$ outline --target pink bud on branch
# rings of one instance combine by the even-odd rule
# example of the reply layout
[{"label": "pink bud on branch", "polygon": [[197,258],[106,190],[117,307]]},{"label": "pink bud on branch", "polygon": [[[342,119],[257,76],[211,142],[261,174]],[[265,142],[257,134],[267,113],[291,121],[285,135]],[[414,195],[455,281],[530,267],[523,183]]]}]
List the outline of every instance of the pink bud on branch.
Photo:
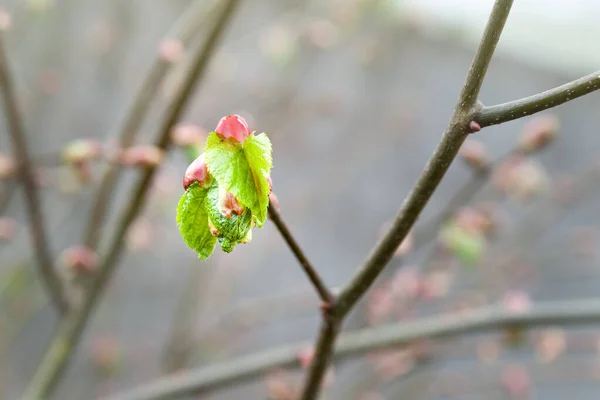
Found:
[{"label": "pink bud on branch", "polygon": [[238,142],[243,143],[250,134],[249,128],[245,120],[241,116],[237,115],[229,115],[222,118],[219,122],[215,130],[218,136],[225,139],[231,139]]},{"label": "pink bud on branch", "polygon": [[158,147],[151,145],[139,145],[124,149],[120,154],[119,160],[122,165],[129,166],[157,166],[161,164],[164,158],[164,152]]},{"label": "pink bud on branch", "polygon": [[518,141],[518,146],[519,150],[525,153],[530,153],[542,150],[544,148],[550,144],[556,137],[560,128],[560,122],[556,116],[549,114],[539,116],[530,121],[525,127]]},{"label": "pink bud on branch", "polygon": [[184,191],[194,182],[198,182],[200,186],[206,187],[210,180],[209,174],[205,160],[204,152],[192,162],[188,167],[184,175],[183,181],[183,185]]},{"label": "pink bud on branch", "polygon": [[62,255],[62,262],[68,270],[77,274],[87,274],[95,271],[98,262],[96,253],[90,248],[83,246],[74,246],[65,250]]},{"label": "pink bud on branch", "polygon": [[467,165],[476,170],[482,170],[486,168],[489,161],[487,151],[484,145],[480,141],[470,139],[465,141],[460,150],[459,154],[462,159]]}]

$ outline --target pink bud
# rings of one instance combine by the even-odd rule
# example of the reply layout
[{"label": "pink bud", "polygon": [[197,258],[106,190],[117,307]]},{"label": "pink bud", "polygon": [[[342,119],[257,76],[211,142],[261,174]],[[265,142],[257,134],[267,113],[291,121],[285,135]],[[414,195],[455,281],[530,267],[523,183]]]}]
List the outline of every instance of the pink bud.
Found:
[{"label": "pink bud", "polygon": [[200,186],[205,187],[209,182],[210,178],[209,174],[205,160],[205,156],[203,152],[202,154],[193,161],[188,167],[184,175],[183,182],[184,191],[194,182],[198,182]]},{"label": "pink bud", "polygon": [[158,147],[150,145],[141,145],[135,146],[123,150],[119,156],[121,164],[128,166],[157,166],[161,164],[164,158],[164,152]]},{"label": "pink bud", "polygon": [[509,312],[515,314],[520,314],[528,312],[532,307],[531,300],[529,296],[526,292],[520,291],[512,291],[505,294],[502,303],[504,309]]},{"label": "pink bud", "polygon": [[542,115],[535,118],[526,125],[518,141],[518,149],[525,153],[535,152],[543,149],[555,139],[560,128],[560,122],[556,116],[550,114],[548,115]]},{"label": "pink bud", "polygon": [[63,262],[67,269],[77,274],[84,273],[91,273],[96,269],[97,263],[97,254],[91,249],[84,246],[74,246],[65,250],[62,255]]},{"label": "pink bud", "polygon": [[206,136],[206,131],[200,127],[196,125],[188,123],[182,123],[175,126],[171,132],[171,139],[174,144],[182,147],[195,145],[199,145],[205,140]]},{"label": "pink bud", "polygon": [[472,139],[465,141],[463,145],[460,150],[459,154],[465,163],[476,170],[480,170],[485,168],[488,164],[488,158],[487,151],[483,144],[476,140]]},{"label": "pink bud", "polygon": [[267,181],[269,185],[269,193],[271,193],[273,188],[272,180],[270,176],[268,176],[267,179]]},{"label": "pink bud", "polygon": [[180,60],[185,50],[183,43],[177,39],[163,39],[159,44],[159,55],[162,60],[166,62],[173,63]]},{"label": "pink bud", "polygon": [[521,365],[512,365],[505,368],[502,374],[502,384],[507,394],[513,397],[522,396],[528,394],[531,389],[531,380],[527,369]]},{"label": "pink bud", "polygon": [[232,139],[238,142],[243,143],[250,134],[249,128],[245,120],[241,116],[237,115],[229,115],[222,118],[219,122],[215,130],[216,133],[221,137],[225,139]]}]

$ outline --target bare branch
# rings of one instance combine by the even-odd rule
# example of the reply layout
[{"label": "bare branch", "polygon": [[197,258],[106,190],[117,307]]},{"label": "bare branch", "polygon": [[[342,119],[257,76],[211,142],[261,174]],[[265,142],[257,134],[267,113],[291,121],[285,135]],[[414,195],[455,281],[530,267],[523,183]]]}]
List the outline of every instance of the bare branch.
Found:
[{"label": "bare branch", "polygon": [[[354,277],[342,289],[332,314],[337,319],[342,320],[369,288],[387,264],[414,224],[456,156],[467,135],[473,131],[472,121],[476,108],[477,97],[488,67],[513,3],[513,0],[496,0],[479,46],[474,57],[452,118],[447,129],[418,181],[401,208],[391,228],[378,244]],[[322,360],[327,360],[331,357],[332,345],[323,340],[327,329],[322,328],[315,352],[315,356],[302,392],[301,400],[314,400],[317,396],[328,364]],[[326,326],[329,322],[325,320],[322,325]],[[331,335],[330,340],[335,340],[335,335]]]},{"label": "bare branch", "polygon": [[274,205],[269,202],[268,210],[270,218],[273,222],[290,249],[297,259],[304,271],[315,288],[319,296],[326,306],[332,305],[333,295],[332,295],[316,270],[309,261],[285,223]]},{"label": "bare branch", "polygon": [[[375,350],[388,347],[409,344],[415,340],[449,338],[465,334],[471,334],[496,330],[509,326],[517,326],[527,330],[543,326],[562,325],[583,325],[600,321],[600,299],[544,302],[534,305],[530,311],[519,314],[512,313],[499,306],[490,306],[451,315],[433,316],[405,322],[341,334],[338,343],[335,347],[335,359],[340,360]],[[306,342],[268,350],[174,376],[161,379],[123,394],[108,398],[108,400],[149,400],[167,398],[172,399],[192,395],[198,392],[223,388],[259,377],[273,369],[299,367],[298,352],[306,347]]]},{"label": "bare branch", "polygon": [[9,127],[9,134],[13,143],[16,158],[20,163],[19,173],[24,187],[25,197],[25,204],[29,220],[30,232],[37,258],[39,270],[47,291],[59,312],[64,313],[68,310],[69,304],[61,281],[54,269],[53,260],[47,240],[44,219],[35,180],[34,171],[32,166],[26,139],[25,130],[16,95],[12,76],[10,72],[4,46],[4,41],[0,30],[0,88],[4,102],[6,113],[6,117]]},{"label": "bare branch", "polygon": [[498,105],[487,107],[483,107],[478,113],[475,119],[481,127],[495,125],[510,121],[540,112],[547,109],[552,108],[600,89],[600,71],[598,71],[563,85],[535,95],[514,101]]},{"label": "bare branch", "polygon": [[[87,322],[93,311],[94,307],[99,299],[115,268],[123,248],[123,238],[129,226],[143,207],[153,177],[157,167],[147,167],[131,192],[132,196],[124,210],[119,220],[117,229],[111,241],[98,274],[93,280],[82,306],[66,316],[60,324],[53,340],[26,391],[24,399],[46,399],[52,391],[65,368]],[[155,145],[164,150],[168,150],[170,143],[170,131],[185,109],[194,90],[203,77],[213,53],[239,3],[239,0],[225,0],[219,16],[215,18],[213,27],[204,44],[194,53],[191,65],[165,114],[164,120],[160,123]]]},{"label": "bare branch", "polygon": [[[119,147],[124,148],[129,147],[134,143],[149,107],[154,99],[164,77],[171,67],[171,62],[157,56],[131,106],[119,131]],[[85,235],[85,242],[86,246],[93,249],[97,247],[102,232],[103,222],[121,173],[121,166],[116,163],[106,167],[102,180],[95,194],[95,199]],[[211,20],[216,10],[214,6],[221,1],[213,1],[212,10],[206,11],[206,1],[198,0],[191,4],[189,8],[185,10],[180,19],[172,30],[167,36],[173,36],[183,44],[189,43],[203,22]]]}]

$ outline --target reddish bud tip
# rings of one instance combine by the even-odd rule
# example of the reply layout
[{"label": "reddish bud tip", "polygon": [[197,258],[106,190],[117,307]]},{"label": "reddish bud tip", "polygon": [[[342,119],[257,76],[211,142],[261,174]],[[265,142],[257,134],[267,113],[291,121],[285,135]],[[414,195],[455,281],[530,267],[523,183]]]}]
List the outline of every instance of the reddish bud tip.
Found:
[{"label": "reddish bud tip", "polygon": [[560,128],[560,122],[556,116],[550,114],[539,116],[530,121],[525,127],[521,135],[518,140],[517,146],[519,150],[525,153],[530,153],[542,150],[544,148],[552,142],[556,137]]},{"label": "reddish bud tip", "polygon": [[268,176],[267,179],[267,181],[269,185],[269,193],[271,193],[273,188],[272,180],[270,176]]},{"label": "reddish bud tip", "polygon": [[159,147],[148,145],[141,145],[139,146],[135,146],[122,150],[119,157],[121,164],[128,166],[144,166],[151,167],[160,165],[164,158],[164,153]]},{"label": "reddish bud tip", "polygon": [[74,246],[63,251],[62,259],[64,264],[68,270],[78,274],[85,273],[91,273],[96,269],[97,263],[97,254],[91,249],[84,246]]},{"label": "reddish bud tip", "polygon": [[472,168],[479,170],[485,168],[488,164],[488,158],[487,151],[484,145],[480,142],[476,140],[467,140],[462,146],[460,150],[459,154],[463,161]]},{"label": "reddish bud tip", "polygon": [[469,125],[469,128],[471,132],[477,132],[481,130],[481,128],[480,124],[475,121],[471,121]]},{"label": "reddish bud tip", "polygon": [[209,173],[206,165],[204,152],[193,161],[188,167],[184,175],[183,182],[183,187],[185,191],[193,182],[198,182],[200,186],[205,187],[209,182]]},{"label": "reddish bud tip", "polygon": [[229,115],[222,118],[219,122],[215,130],[216,133],[221,137],[225,139],[232,139],[238,142],[243,143],[250,134],[249,128],[245,120],[241,116],[237,115]]}]

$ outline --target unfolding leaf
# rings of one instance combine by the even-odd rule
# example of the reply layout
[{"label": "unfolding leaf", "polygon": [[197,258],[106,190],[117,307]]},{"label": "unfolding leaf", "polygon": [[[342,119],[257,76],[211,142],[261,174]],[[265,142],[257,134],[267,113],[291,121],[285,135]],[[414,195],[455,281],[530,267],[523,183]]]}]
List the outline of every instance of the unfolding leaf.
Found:
[{"label": "unfolding leaf", "polygon": [[228,140],[221,139],[216,133],[212,132],[207,139],[206,148],[206,160],[209,171],[221,187],[232,193],[243,205],[249,208],[258,227],[262,226],[266,220],[267,215],[269,188],[268,178],[272,165],[271,144],[265,133],[257,135],[251,134],[242,144]]},{"label": "unfolding leaf", "polygon": [[[235,247],[235,244],[245,238],[248,232],[251,228],[251,223],[252,215],[249,208],[245,209],[241,216],[234,213],[229,217],[223,215],[219,205],[219,197],[221,189],[214,183],[208,190],[206,201],[206,209],[211,222],[218,232],[219,241],[224,251],[229,252]],[[234,245],[228,244],[230,240]],[[225,237],[227,241],[223,240]],[[230,248],[230,251],[226,250]],[[225,247],[223,247],[225,242]]]},{"label": "unfolding leaf", "polygon": [[212,254],[217,239],[211,234],[208,223],[208,214],[205,206],[208,190],[199,186],[197,183],[192,183],[181,198],[179,202],[177,213],[177,222],[181,235],[188,246],[197,252],[199,259],[206,259]]}]

